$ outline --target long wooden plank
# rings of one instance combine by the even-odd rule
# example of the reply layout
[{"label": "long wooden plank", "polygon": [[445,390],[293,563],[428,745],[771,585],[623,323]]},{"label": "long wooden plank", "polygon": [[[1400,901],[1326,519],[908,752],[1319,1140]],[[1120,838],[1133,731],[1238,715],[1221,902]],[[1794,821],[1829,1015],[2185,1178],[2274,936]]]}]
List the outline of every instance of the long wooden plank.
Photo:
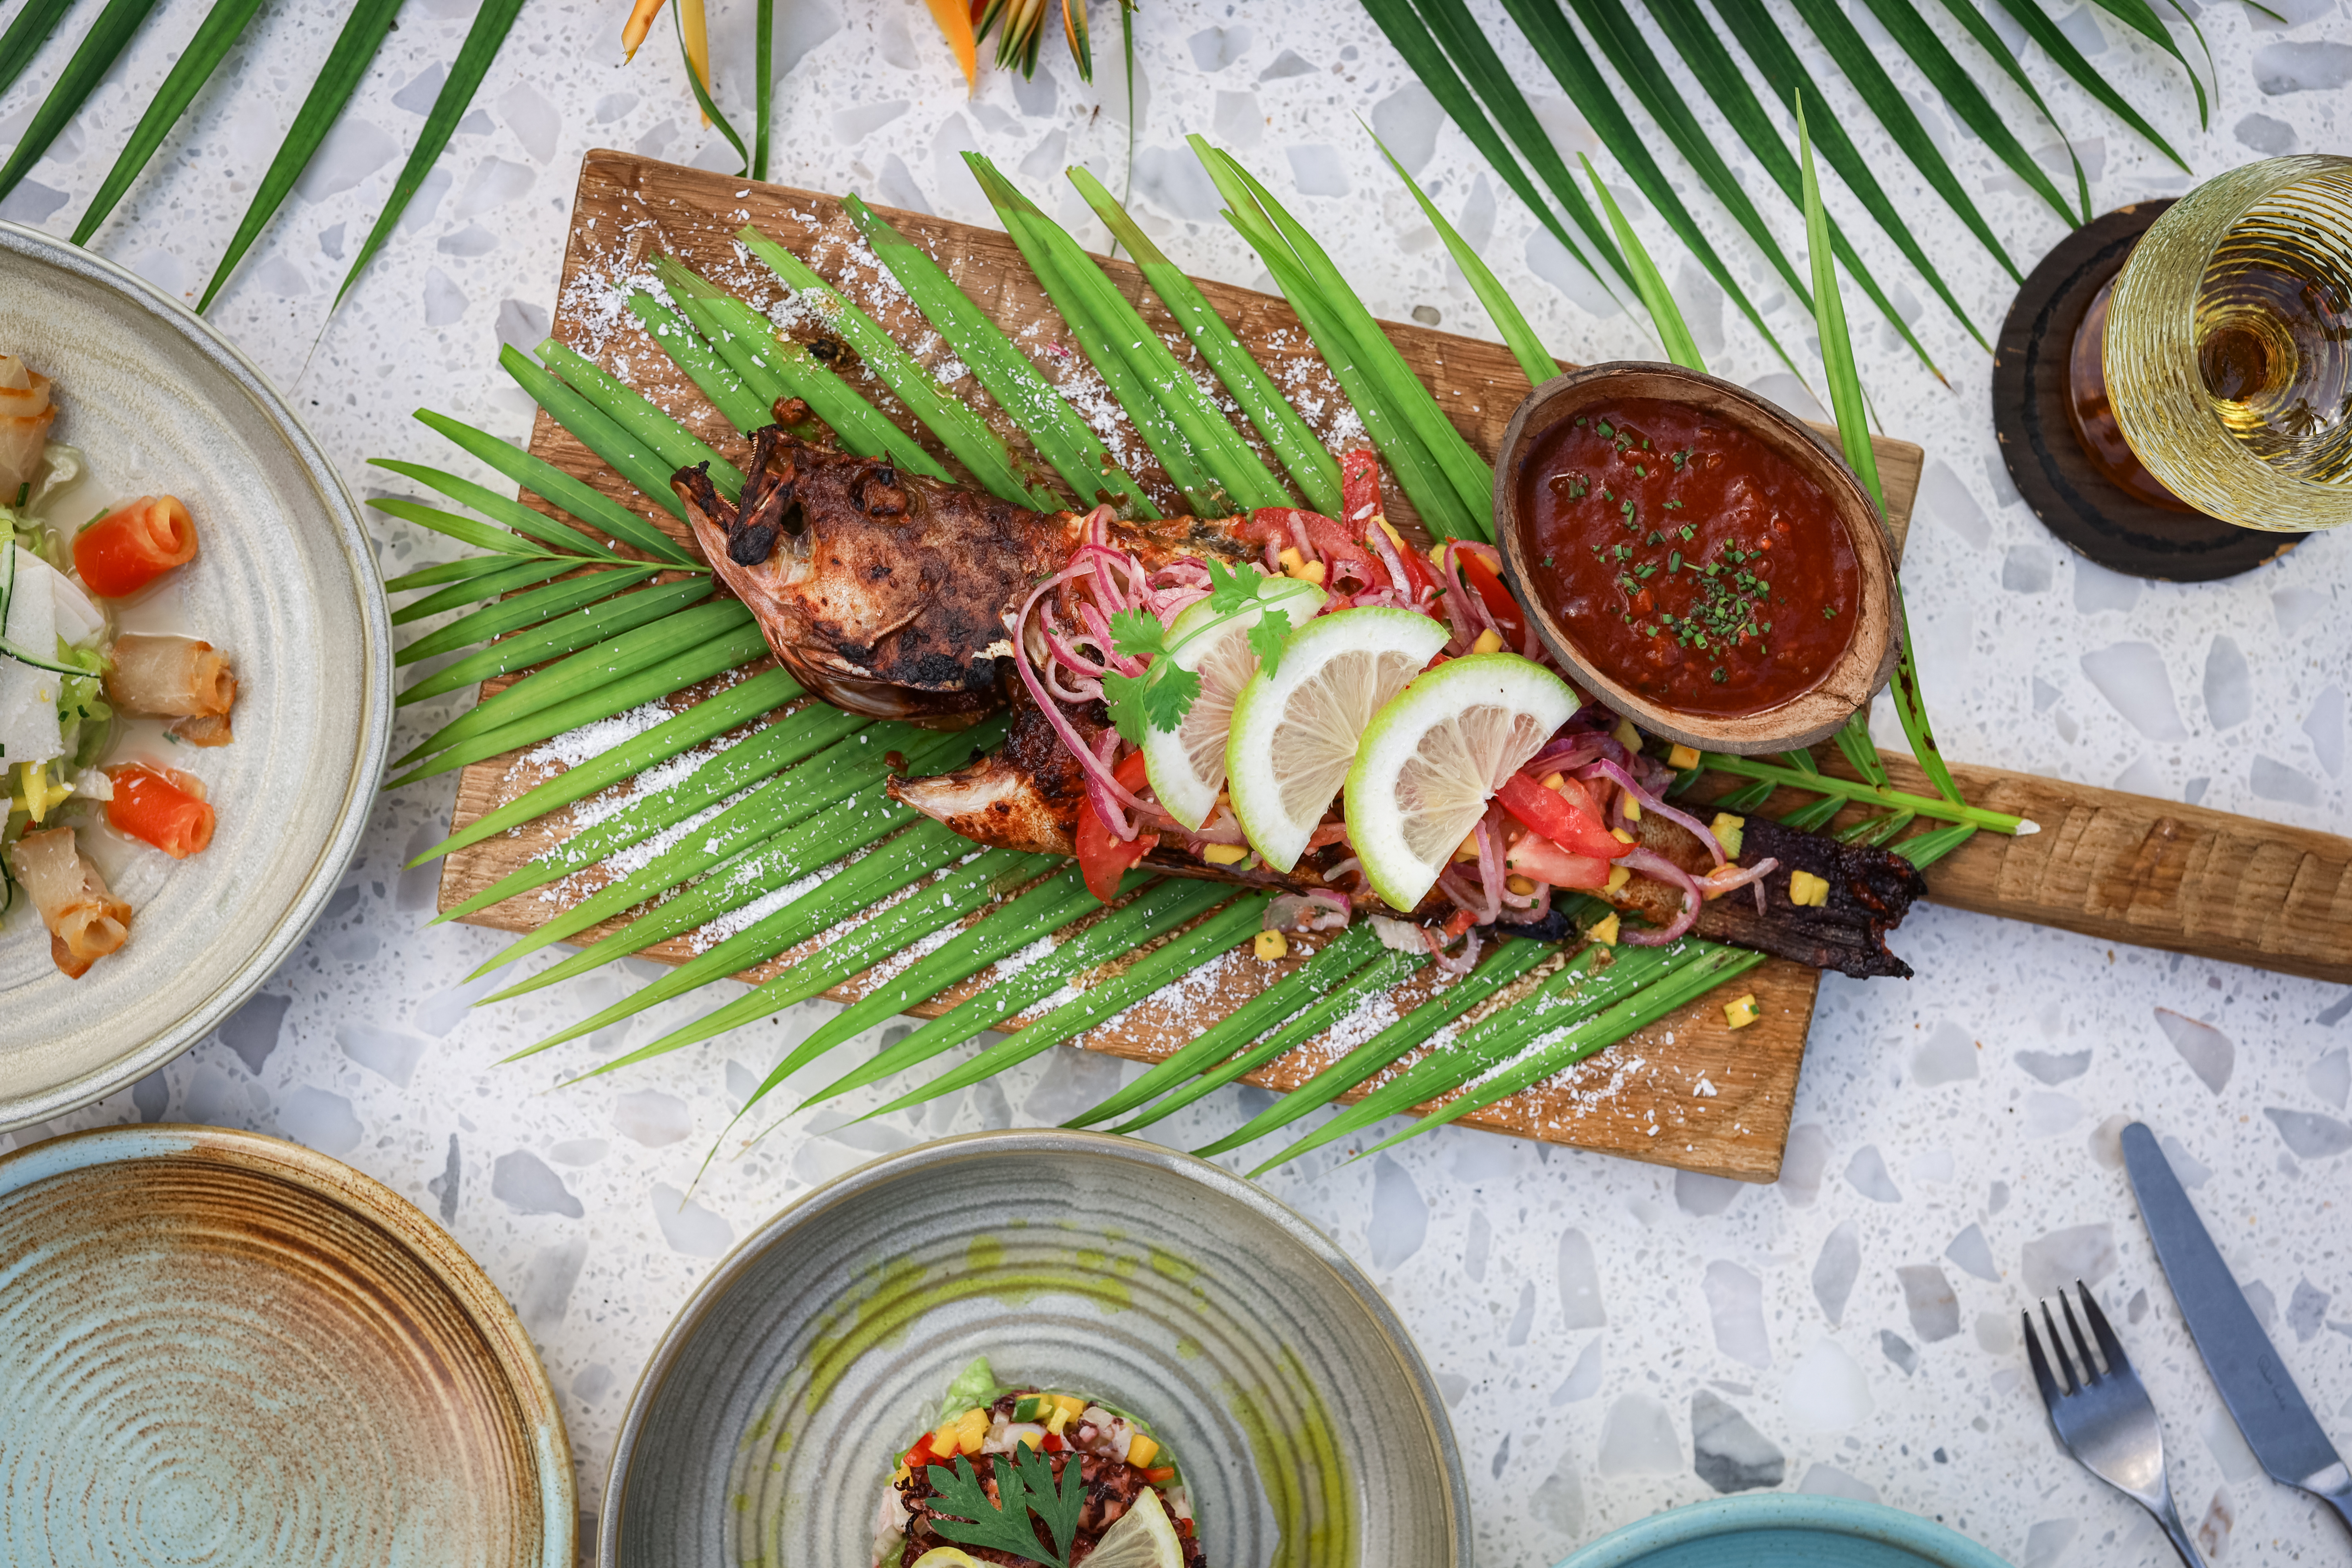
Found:
[{"label": "long wooden plank", "polygon": [[[902,342],[919,348],[936,342],[912,306],[873,285],[877,271],[836,200],[600,151],[584,163],[556,316],[557,335],[611,368],[729,454],[743,444],[621,309],[614,283],[641,275],[649,255],[672,254],[764,307],[782,295],[772,279],[740,257],[730,236],[751,221],[856,296]],[[1801,964],[1772,959],[1745,978],[1764,1016],[1738,1033],[1726,1027],[1719,1001],[1703,1001],[1587,1064],[1578,1075],[1498,1104],[1468,1124],[1749,1181],[1776,1179],[1820,975]],[[930,249],[947,269],[1082,407],[1099,405],[1082,361],[1006,235],[909,213],[885,214]],[[1389,331],[1468,439],[1490,455],[1528,383],[1502,347],[1405,323]],[[1204,279],[1202,292],[1328,436],[1345,437],[1333,419],[1345,406],[1284,300]],[[1151,999],[1087,1037],[1087,1048],[1154,1060],[1290,967],[1235,960],[1179,998]],[[445,863],[440,907],[449,910],[568,834],[564,813],[451,855]],[[541,414],[530,449],[679,534],[681,530]],[[461,775],[454,820],[460,826],[517,795],[552,770],[511,755],[472,765]],[[602,885],[593,869],[563,883],[554,902],[530,893],[482,910],[475,923],[525,931]],[[1918,447],[1881,439],[1878,450],[1897,531],[1906,524],[1922,458]],[[1131,266],[1112,261],[1109,275],[1181,354],[1191,352]],[[1301,1083],[1329,1053],[1317,1041],[1251,1079],[1278,1090]],[[1020,451],[1027,445],[968,379],[954,383]],[[1174,501],[1138,439],[1123,442],[1138,478]],[[691,951],[680,941],[648,950],[647,956],[680,963]],[[887,394],[867,388],[887,413],[910,425]],[[1408,505],[1390,515],[1417,531]],[[1396,1000],[1407,1007],[1423,993],[1409,986]],[[745,975],[762,979],[782,966],[772,963]]]}]

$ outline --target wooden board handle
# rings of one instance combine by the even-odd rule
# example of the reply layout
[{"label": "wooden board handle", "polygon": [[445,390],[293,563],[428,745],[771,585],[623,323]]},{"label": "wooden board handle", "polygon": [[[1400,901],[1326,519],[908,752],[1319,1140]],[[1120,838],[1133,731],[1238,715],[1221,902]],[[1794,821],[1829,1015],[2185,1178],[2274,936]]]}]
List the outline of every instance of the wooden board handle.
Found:
[{"label": "wooden board handle", "polygon": [[[1953,907],[2071,930],[2089,936],[2200,955],[2337,983],[2352,983],[2352,839],[2185,805],[1991,768],[1955,764],[1951,771],[1965,798],[1974,805],[2033,819],[2041,831],[2017,838],[1982,832],[1927,872],[1932,899]],[[1908,757],[1885,758],[1895,788],[1928,795],[1935,792]],[[1823,766],[1843,773],[1843,758],[1824,755]]]}]

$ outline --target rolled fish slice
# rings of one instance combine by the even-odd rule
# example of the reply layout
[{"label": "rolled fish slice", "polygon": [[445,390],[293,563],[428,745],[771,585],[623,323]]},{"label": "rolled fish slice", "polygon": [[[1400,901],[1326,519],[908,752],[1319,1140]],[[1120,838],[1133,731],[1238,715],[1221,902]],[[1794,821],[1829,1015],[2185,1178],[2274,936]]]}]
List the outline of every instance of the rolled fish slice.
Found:
[{"label": "rolled fish slice", "polygon": [[31,372],[22,360],[0,354],[0,505],[12,505],[41,465],[45,446],[57,412],[50,401],[49,380]]}]

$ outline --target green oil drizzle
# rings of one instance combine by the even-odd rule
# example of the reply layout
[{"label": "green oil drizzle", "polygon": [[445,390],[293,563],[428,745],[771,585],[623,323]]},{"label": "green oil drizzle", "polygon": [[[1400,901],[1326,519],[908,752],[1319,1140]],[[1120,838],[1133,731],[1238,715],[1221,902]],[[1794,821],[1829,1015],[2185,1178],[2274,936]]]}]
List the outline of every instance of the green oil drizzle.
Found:
[{"label": "green oil drizzle", "polygon": [[[1295,1353],[1286,1346],[1279,1352],[1286,1401],[1277,1401],[1265,1389],[1254,1392],[1229,1384],[1223,1391],[1229,1408],[1246,1436],[1262,1486],[1276,1514],[1280,1542],[1267,1568],[1335,1568],[1356,1562],[1355,1523],[1349,1501],[1353,1487],[1326,1409]],[[1285,1428],[1276,1412],[1286,1402],[1297,1409],[1297,1426]]]}]

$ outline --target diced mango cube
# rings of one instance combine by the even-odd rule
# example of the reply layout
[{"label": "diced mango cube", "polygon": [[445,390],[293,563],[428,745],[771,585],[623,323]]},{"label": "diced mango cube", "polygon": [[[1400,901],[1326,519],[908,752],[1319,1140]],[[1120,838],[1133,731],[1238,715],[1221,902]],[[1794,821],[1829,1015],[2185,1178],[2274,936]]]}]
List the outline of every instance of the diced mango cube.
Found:
[{"label": "diced mango cube", "polygon": [[1304,554],[1296,546],[1286,546],[1278,552],[1278,560],[1285,573],[1295,575],[1297,569],[1306,563]]},{"label": "diced mango cube", "polygon": [[1696,767],[1699,764],[1701,754],[1697,749],[1676,742],[1670,748],[1666,760],[1669,766],[1678,772]]},{"label": "diced mango cube", "polygon": [[1760,1013],[1753,994],[1749,994],[1726,1005],[1724,1010],[1728,1026],[1735,1029],[1741,1028],[1759,1021]]},{"label": "diced mango cube", "polygon": [[1800,906],[1819,908],[1826,905],[1830,887],[1825,879],[1810,872],[1796,870],[1791,873],[1789,890],[1791,902]]},{"label": "diced mango cube", "polygon": [[1475,861],[1478,858],[1478,849],[1475,831],[1466,837],[1454,852],[1453,858],[1454,862]]},{"label": "diced mango cube", "polygon": [[1257,932],[1254,940],[1254,949],[1256,958],[1267,961],[1277,960],[1287,955],[1289,946],[1286,937],[1282,931],[1268,930]]},{"label": "diced mango cube", "polygon": [[955,1436],[959,1451],[964,1454],[975,1454],[979,1452],[990,1429],[991,1422],[986,1410],[976,1407],[965,1411],[956,1425]]},{"label": "diced mango cube", "polygon": [[1408,549],[1398,532],[1382,513],[1374,515],[1373,522],[1386,536],[1392,546],[1402,552]]},{"label": "diced mango cube", "polygon": [[1638,799],[1629,794],[1624,796],[1622,806],[1625,816],[1630,820],[1640,821],[1642,815],[1642,808]]},{"label": "diced mango cube", "polygon": [[1128,1463],[1138,1468],[1150,1468],[1160,1451],[1160,1445],[1153,1437],[1139,1432],[1131,1436],[1128,1456]]},{"label": "diced mango cube", "polygon": [[1513,874],[1507,878],[1507,886],[1513,894],[1522,897],[1527,897],[1532,895],[1537,885],[1530,879],[1523,875]]},{"label": "diced mango cube", "polygon": [[1555,791],[1562,790],[1566,781],[1564,773],[1555,771],[1540,780],[1542,787]]},{"label": "diced mango cube", "polygon": [[1630,881],[1633,874],[1630,868],[1621,866],[1612,868],[1604,888],[1605,892],[1614,893],[1623,889]]},{"label": "diced mango cube", "polygon": [[1251,852],[1246,846],[1211,844],[1203,847],[1202,853],[1202,858],[1210,864],[1223,866],[1236,865],[1247,859]]},{"label": "diced mango cube", "polygon": [[1613,948],[1619,942],[1621,931],[1621,917],[1613,911],[1587,930],[1586,935],[1592,941]]},{"label": "diced mango cube", "polygon": [[960,1446],[959,1426],[957,1422],[944,1423],[926,1439],[934,1454],[944,1456],[955,1453]]},{"label": "diced mango cube", "polygon": [[1611,830],[1613,837],[1621,842],[1629,845],[1634,845],[1637,841],[1635,837],[1625,828],[1618,827]]},{"label": "diced mango cube", "polygon": [[1482,631],[1472,645],[1471,653],[1480,655],[1495,653],[1502,650],[1503,641],[1498,633],[1490,627]]},{"label": "diced mango cube", "polygon": [[1721,846],[1727,858],[1737,859],[1741,853],[1744,837],[1745,817],[1728,813],[1717,813],[1710,825],[1710,829]]},{"label": "diced mango cube", "polygon": [[1643,748],[1643,740],[1638,731],[1630,720],[1621,719],[1611,733],[1629,752],[1638,753]]}]

